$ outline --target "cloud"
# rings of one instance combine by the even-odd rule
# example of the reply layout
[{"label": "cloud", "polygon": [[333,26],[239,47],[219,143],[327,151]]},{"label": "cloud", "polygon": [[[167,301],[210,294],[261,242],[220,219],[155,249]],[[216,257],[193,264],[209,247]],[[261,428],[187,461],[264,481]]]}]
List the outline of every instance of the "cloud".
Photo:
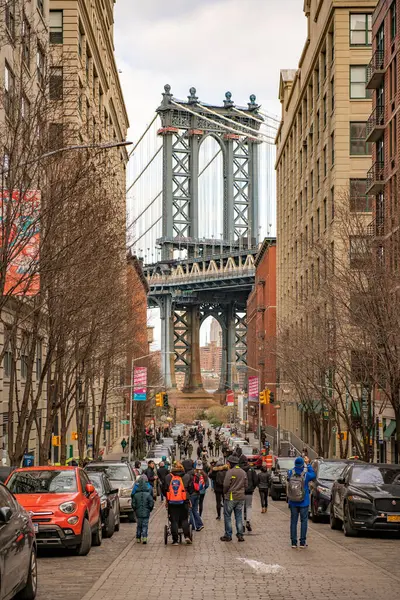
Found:
[{"label": "cloud", "polygon": [[122,70],[121,78],[131,124],[131,137],[137,139],[159,104],[164,84],[169,82],[175,97],[186,98],[190,86],[195,86],[201,101],[222,104],[225,92],[230,89],[237,104],[247,104],[250,93],[255,93],[259,102],[270,112],[279,113],[280,107],[277,99],[280,68],[296,68],[306,34],[306,23],[299,0],[185,0],[152,0],[137,2],[130,0],[117,0],[115,14],[115,41],[118,66]]}]

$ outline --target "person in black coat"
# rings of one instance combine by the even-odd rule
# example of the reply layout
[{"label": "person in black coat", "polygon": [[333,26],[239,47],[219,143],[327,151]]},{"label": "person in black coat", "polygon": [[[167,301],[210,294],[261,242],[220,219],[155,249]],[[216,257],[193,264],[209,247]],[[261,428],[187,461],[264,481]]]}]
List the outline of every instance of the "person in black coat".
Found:
[{"label": "person in black coat", "polygon": [[268,506],[268,492],[271,478],[271,474],[267,469],[267,467],[264,463],[261,468],[261,472],[258,475],[258,485],[262,508],[261,512],[266,514]]},{"label": "person in black coat", "polygon": [[223,485],[225,477],[228,467],[223,459],[219,459],[214,467],[213,466],[208,475],[214,484],[214,488],[215,496],[216,500],[217,520],[221,520],[221,509],[223,505],[224,501]]}]

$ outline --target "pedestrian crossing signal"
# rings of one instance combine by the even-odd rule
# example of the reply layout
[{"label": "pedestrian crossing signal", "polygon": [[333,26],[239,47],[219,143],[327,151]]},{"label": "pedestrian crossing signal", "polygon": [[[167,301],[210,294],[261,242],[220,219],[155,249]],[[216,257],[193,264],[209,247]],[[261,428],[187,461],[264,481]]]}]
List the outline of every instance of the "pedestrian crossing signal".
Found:
[{"label": "pedestrian crossing signal", "polygon": [[161,392],[156,394],[156,406],[158,407],[162,407],[163,405],[163,395]]},{"label": "pedestrian crossing signal", "polygon": [[169,408],[169,402],[168,395],[165,391],[162,395],[163,395],[163,405],[165,408]]},{"label": "pedestrian crossing signal", "polygon": [[274,404],[274,393],[272,392],[270,392],[270,404]]}]

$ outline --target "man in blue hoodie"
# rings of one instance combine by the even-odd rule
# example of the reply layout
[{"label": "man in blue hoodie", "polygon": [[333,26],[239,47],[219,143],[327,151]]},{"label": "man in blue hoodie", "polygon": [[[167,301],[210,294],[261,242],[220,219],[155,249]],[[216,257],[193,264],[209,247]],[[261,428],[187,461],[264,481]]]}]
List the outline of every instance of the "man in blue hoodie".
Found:
[{"label": "man in blue hoodie", "polygon": [[[288,498],[291,515],[291,520],[290,529],[292,548],[297,549],[297,530],[299,515],[301,524],[300,539],[300,548],[307,548],[306,540],[308,523],[308,514],[310,501],[309,482],[315,479],[316,475],[309,461],[308,457],[304,458],[300,456],[294,460],[294,470],[288,470]],[[305,461],[307,464],[307,468],[305,471]],[[300,499],[297,500],[293,499],[296,497]],[[290,482],[292,477],[292,485]]]}]

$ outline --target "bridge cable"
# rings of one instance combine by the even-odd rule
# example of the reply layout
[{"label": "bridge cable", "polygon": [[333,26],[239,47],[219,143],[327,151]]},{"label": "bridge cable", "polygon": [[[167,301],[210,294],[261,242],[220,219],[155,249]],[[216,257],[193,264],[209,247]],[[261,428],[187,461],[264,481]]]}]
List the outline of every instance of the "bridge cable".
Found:
[{"label": "bridge cable", "polygon": [[138,146],[146,135],[157,118],[158,116],[158,114],[157,113],[145,130],[136,143],[133,148],[128,155],[128,159],[130,158]]},{"label": "bridge cable", "polygon": [[[246,133],[233,128],[218,122],[196,112],[190,109],[186,106],[175,101],[171,98],[171,103],[183,110],[192,114],[197,117],[200,117],[205,120],[210,122],[214,125],[232,132],[242,137],[246,137]],[[257,136],[267,138],[267,140],[260,140],[274,146],[273,140],[274,141],[271,137],[265,135],[258,131]]]},{"label": "bridge cable", "polygon": [[[263,133],[258,130],[233,120],[218,113],[201,104],[200,103],[201,108],[207,111],[207,112],[217,116],[220,118],[224,119],[226,121],[249,131],[256,134]],[[261,134],[266,136],[269,134]],[[248,114],[247,116],[246,114],[247,118],[249,118]],[[271,135],[271,140],[273,139]]]},{"label": "bridge cable", "polygon": [[129,247],[130,248],[131,248],[138,243],[137,242],[147,234],[162,218],[162,216],[159,217],[159,218],[148,227],[146,231],[141,234],[137,239],[135,239]]},{"label": "bridge cable", "polygon": [[[132,222],[132,225],[134,225],[162,194],[163,190],[161,190],[155,197],[141,212]],[[199,177],[201,176],[223,150],[220,149],[200,172],[198,176]]]},{"label": "bridge cable", "polygon": [[[252,115],[252,118],[257,121],[264,125],[272,128],[276,130],[278,129],[276,125],[274,123],[273,125],[266,122],[265,119],[258,119],[256,116]],[[239,114],[243,116],[248,117],[248,114],[239,109],[235,108],[237,107],[232,107],[232,110]],[[264,115],[266,119],[270,119],[279,123],[279,121],[266,113],[262,113],[260,110],[260,114]]]},{"label": "bridge cable", "polygon": [[127,188],[126,193],[127,194],[134,186],[144,173],[154,160],[161,151],[164,148],[161,145],[150,160],[142,170],[141,172],[136,178],[131,185]]}]

